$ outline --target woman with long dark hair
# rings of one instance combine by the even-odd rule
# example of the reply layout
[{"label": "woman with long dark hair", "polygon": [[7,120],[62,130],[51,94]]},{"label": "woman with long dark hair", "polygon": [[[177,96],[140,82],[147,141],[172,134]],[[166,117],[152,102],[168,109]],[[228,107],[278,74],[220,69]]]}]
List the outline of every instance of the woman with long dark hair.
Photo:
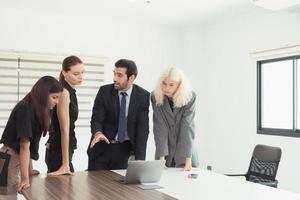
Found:
[{"label": "woman with long dark hair", "polygon": [[83,77],[84,67],[81,59],[76,56],[70,56],[65,58],[62,64],[62,69],[60,75],[60,81],[63,85],[64,89],[60,98],[59,102],[54,110],[51,129],[52,129],[49,134],[49,139],[47,143],[46,156],[46,162],[48,169],[48,175],[54,175],[71,174],[75,171],[72,163],[72,159],[74,151],[77,147],[77,140],[75,136],[75,122],[78,117],[78,106],[76,93],[75,86],[82,84]]},{"label": "woman with long dark hair", "polygon": [[[59,101],[59,98],[63,89],[61,83],[51,76],[44,76],[37,81],[30,91],[14,108],[11,113],[3,133],[0,141],[3,145],[0,150],[0,166],[2,166],[1,175],[1,186],[11,186],[15,185],[18,192],[30,186],[29,180],[30,166],[30,158],[36,161],[39,157],[38,151],[41,135],[45,136],[49,129],[51,118],[51,111]],[[20,171],[20,182],[18,175]]]}]

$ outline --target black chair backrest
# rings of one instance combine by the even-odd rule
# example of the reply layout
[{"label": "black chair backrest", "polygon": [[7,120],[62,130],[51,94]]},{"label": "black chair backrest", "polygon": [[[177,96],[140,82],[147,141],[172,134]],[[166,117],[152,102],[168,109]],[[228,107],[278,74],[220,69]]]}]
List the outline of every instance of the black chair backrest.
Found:
[{"label": "black chair backrest", "polygon": [[279,147],[275,147],[264,145],[258,144],[255,148],[253,152],[249,168],[247,173],[246,178],[248,181],[257,182],[264,182],[273,181],[275,180],[279,164],[281,157],[281,150]]}]

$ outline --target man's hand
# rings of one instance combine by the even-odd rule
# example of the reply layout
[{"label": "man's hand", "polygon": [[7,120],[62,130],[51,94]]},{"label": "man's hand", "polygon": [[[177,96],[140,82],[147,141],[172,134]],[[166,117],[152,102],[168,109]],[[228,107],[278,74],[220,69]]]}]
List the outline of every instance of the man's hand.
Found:
[{"label": "man's hand", "polygon": [[100,132],[96,132],[98,133],[95,133],[94,137],[91,143],[90,148],[93,148],[96,143],[100,141],[104,141],[108,144],[110,144],[109,140],[108,140],[104,134]]}]

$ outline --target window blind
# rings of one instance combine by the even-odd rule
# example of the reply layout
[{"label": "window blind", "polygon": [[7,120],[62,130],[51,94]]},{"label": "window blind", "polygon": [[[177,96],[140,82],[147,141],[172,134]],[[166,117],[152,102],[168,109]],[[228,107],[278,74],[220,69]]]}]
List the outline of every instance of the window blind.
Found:
[{"label": "window blind", "polygon": [[[2,134],[10,113],[16,103],[24,97],[30,90],[35,82],[42,76],[49,75],[58,78],[61,70],[62,61],[66,56],[61,55],[24,53],[0,53],[0,92],[1,96],[0,101],[0,134]],[[99,88],[104,82],[105,63],[107,62],[107,58],[101,57],[79,56],[85,65],[84,80],[81,86],[76,87],[76,94],[78,99],[79,115],[76,125],[76,133],[90,133],[90,125],[91,113],[94,100]]]}]

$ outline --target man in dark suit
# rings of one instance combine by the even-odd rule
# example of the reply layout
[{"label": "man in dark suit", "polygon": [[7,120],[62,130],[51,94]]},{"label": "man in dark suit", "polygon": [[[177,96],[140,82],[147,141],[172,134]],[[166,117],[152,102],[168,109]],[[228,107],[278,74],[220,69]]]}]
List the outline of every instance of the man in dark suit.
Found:
[{"label": "man in dark suit", "polygon": [[92,135],[88,151],[89,162],[88,163],[88,170],[124,169],[126,169],[128,165],[128,160],[132,152],[136,160],[145,160],[146,151],[146,147],[149,131],[149,119],[148,115],[149,111],[149,107],[150,93],[144,89],[133,83],[137,75],[137,69],[136,65],[132,60],[122,59],[115,63],[113,84],[101,86],[95,99],[91,122],[91,129]]}]

